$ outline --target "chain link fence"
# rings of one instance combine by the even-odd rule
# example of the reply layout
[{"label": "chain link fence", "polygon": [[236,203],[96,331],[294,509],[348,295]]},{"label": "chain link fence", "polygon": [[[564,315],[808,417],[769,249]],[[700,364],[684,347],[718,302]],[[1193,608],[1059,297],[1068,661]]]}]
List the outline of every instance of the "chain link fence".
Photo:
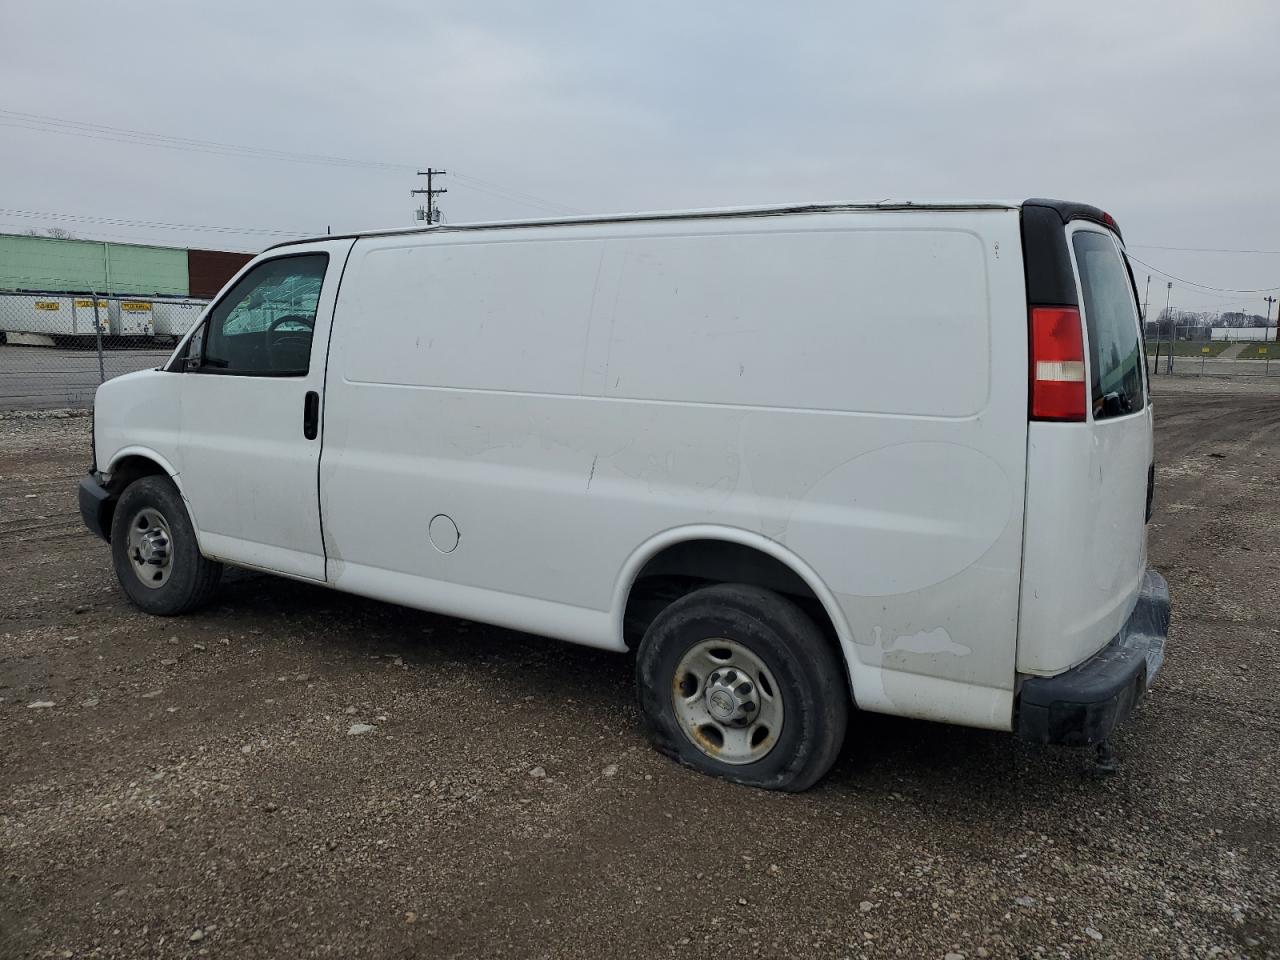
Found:
[{"label": "chain link fence", "polygon": [[1149,375],[1220,376],[1280,376],[1280,342],[1276,341],[1277,327],[1247,327],[1213,328],[1201,325],[1157,329],[1153,322],[1148,328],[1145,340]]},{"label": "chain link fence", "polygon": [[184,298],[134,297],[88,293],[20,293],[0,293],[0,411],[91,407],[97,385],[109,378],[162,364],[178,341],[194,324],[207,301]]}]

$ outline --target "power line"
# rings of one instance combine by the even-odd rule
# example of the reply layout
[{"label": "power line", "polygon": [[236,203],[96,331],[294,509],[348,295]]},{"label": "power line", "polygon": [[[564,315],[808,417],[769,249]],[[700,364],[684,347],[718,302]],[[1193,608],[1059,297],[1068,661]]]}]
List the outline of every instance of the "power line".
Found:
[{"label": "power line", "polygon": [[363,167],[392,170],[409,169],[410,165],[259,147],[193,138],[180,137],[49,116],[23,113],[0,108],[0,125],[114,141],[140,143],[174,149],[296,162]]},{"label": "power line", "polygon": [[25,210],[10,208],[0,208],[0,215],[15,216],[24,218],[93,223],[103,225],[221,233],[289,237],[311,236],[310,232],[281,230],[269,228],[224,226],[174,223],[167,222]]},{"label": "power line", "polygon": [[1225,293],[1252,294],[1267,293],[1280,290],[1280,286],[1252,289],[1222,288],[1199,283],[1182,278],[1162,270],[1130,254],[1129,259],[1167,278],[1191,287]]},{"label": "power line", "polygon": [[1256,296],[1242,295],[1227,295],[1210,293],[1176,282],[1172,285],[1189,296],[1195,297],[1199,301],[1206,301],[1214,303],[1239,303],[1244,304],[1255,303],[1260,299]]},{"label": "power line", "polygon": [[1280,250],[1221,248],[1206,248],[1171,246],[1164,246],[1126,243],[1126,249],[1134,247],[1142,249],[1154,249],[1168,251],[1218,253],[1243,254],[1280,255]]},{"label": "power line", "polygon": [[278,160],[349,167],[370,166],[366,162],[344,163],[338,159],[328,160],[283,156],[246,150],[223,149],[176,143],[169,143],[147,138],[137,138],[99,134],[79,130],[47,128],[10,122],[0,117],[0,126],[85,137],[98,141],[113,142],[141,146],[159,147],[222,157]]},{"label": "power line", "polygon": [[474,189],[495,194],[507,199],[527,202],[571,214],[582,213],[580,210],[521,191],[466,174],[459,173],[455,170],[453,175],[456,180],[460,181]]},{"label": "power line", "polygon": [[458,184],[464,188],[494,197],[538,209],[557,216],[571,215],[578,212],[572,208],[565,207],[551,202],[533,201],[501,191],[495,190],[472,183],[455,174],[455,178]]},{"label": "power line", "polygon": [[[398,171],[416,169],[414,165],[269,148],[161,134],[108,125],[0,108],[0,126],[81,137],[102,141],[148,146],[227,157],[236,157],[354,168],[363,168]],[[469,175],[454,173],[455,178],[473,190],[525,205],[571,213],[580,212],[568,206],[519,190]]]}]

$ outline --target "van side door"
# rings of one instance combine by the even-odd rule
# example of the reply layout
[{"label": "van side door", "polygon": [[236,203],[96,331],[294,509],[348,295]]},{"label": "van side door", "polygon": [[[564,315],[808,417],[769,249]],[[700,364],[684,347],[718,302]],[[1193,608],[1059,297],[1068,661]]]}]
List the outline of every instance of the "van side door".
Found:
[{"label": "van side door", "polygon": [[321,581],[325,580],[325,555],[320,522],[318,484],[325,363],[337,289],[352,240],[334,240],[290,246],[250,264],[210,309],[188,346],[182,366],[180,437],[182,484],[196,526],[202,552],[211,557],[259,569]]}]

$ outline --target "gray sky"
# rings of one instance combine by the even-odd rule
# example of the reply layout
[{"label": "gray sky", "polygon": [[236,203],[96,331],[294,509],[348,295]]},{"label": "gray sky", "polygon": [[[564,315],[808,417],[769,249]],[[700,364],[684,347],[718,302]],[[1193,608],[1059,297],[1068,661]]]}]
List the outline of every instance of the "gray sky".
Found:
[{"label": "gray sky", "polygon": [[[567,208],[588,212],[817,200],[1058,197],[1095,203],[1116,215],[1134,255],[1181,278],[1225,288],[1280,288],[1280,255],[1153,250],[1155,246],[1280,251],[1280,9],[1275,0],[897,3],[879,9],[853,3],[429,3],[395,0],[352,2],[6,2],[0,16],[0,165],[0,232],[60,225],[83,237],[253,250],[279,239],[273,235],[50,219],[46,214],[304,232],[409,224],[415,164],[448,169],[441,206],[450,221],[544,216]],[[315,164],[231,155],[53,133],[50,122],[17,118],[13,112],[263,149],[354,158],[397,166]],[[1262,294],[1204,292],[1174,284],[1175,307],[1263,311]],[[1150,300],[1163,307],[1165,282],[1156,274]]]}]

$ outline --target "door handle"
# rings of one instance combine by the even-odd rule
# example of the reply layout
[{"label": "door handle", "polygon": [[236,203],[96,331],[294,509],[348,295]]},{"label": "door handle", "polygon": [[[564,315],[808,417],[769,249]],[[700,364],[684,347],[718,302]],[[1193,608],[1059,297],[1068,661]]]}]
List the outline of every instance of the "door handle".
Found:
[{"label": "door handle", "polygon": [[307,391],[304,400],[303,429],[305,438],[312,441],[317,437],[318,431],[319,405],[319,394],[315,391]]}]

